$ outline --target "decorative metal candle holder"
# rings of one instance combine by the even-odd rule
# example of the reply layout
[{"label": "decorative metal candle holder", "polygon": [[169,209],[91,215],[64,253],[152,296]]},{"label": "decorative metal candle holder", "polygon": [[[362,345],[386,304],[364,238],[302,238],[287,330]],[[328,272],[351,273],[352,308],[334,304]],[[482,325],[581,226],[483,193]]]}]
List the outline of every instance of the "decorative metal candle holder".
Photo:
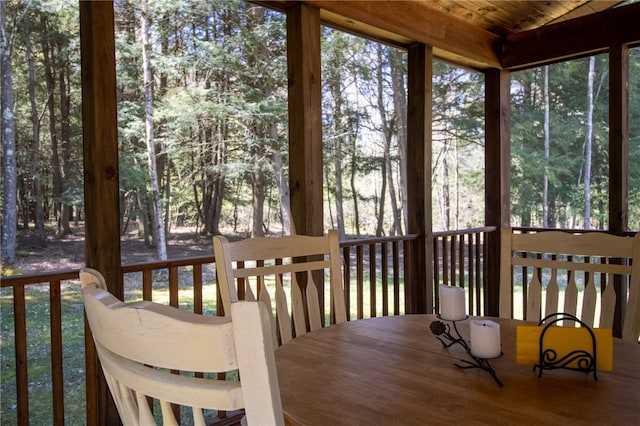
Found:
[{"label": "decorative metal candle holder", "polygon": [[[455,344],[460,344],[465,350],[468,355],[472,358],[473,362],[466,360],[460,360],[464,365],[453,363],[456,367],[464,369],[474,368],[478,368],[489,373],[497,384],[503,388],[503,384],[500,380],[487,359],[474,356],[468,343],[463,339],[458,330],[455,319],[451,321],[455,335],[451,335],[451,327],[450,325],[439,320],[437,320],[430,323],[430,330],[443,345],[446,349]],[[441,318],[439,314],[437,316],[440,320]],[[468,315],[465,319],[468,319]]]},{"label": "decorative metal candle holder", "polygon": [[[541,377],[543,370],[560,369],[567,369],[586,373],[593,372],[593,377],[597,382],[596,367],[596,340],[595,335],[590,327],[575,316],[567,313],[554,313],[543,318],[538,324],[540,326],[546,323],[540,335],[539,348],[539,363],[534,365],[533,369],[539,368],[539,372],[538,377]],[[545,335],[551,326],[562,320],[570,320],[576,322],[588,332],[591,338],[592,347],[590,352],[585,349],[572,351],[560,358],[555,350],[551,348],[544,349],[543,346]],[[554,320],[546,321],[552,318]]]}]

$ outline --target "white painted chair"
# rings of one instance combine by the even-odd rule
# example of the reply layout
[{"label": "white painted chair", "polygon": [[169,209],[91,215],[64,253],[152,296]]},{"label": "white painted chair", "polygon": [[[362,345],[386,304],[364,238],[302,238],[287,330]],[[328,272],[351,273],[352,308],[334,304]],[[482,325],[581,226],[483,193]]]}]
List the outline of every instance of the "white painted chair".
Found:
[{"label": "white painted chair", "polygon": [[[246,300],[261,300],[270,310],[275,303],[276,315],[272,317],[273,340],[276,345],[283,344],[295,337],[322,327],[322,317],[325,311],[319,304],[318,292],[324,290],[324,278],[328,276],[331,301],[331,323],[341,323],[346,321],[346,308],[340,260],[339,241],[337,230],[330,230],[325,236],[309,236],[297,235],[274,238],[252,238],[230,243],[224,236],[214,236],[213,242],[217,271],[217,278],[225,311],[239,299],[238,292]],[[301,286],[300,273],[306,274],[306,284]],[[273,282],[271,294],[266,284],[269,279]]]},{"label": "white painted chair", "polygon": [[[98,271],[86,268],[80,272],[86,314],[102,368],[124,426],[157,424],[148,403],[149,397],[160,401],[163,425],[179,425],[172,410],[172,404],[191,407],[195,425],[205,426],[203,409],[220,410],[236,410],[244,408],[248,425],[280,425],[284,424],[269,323],[271,315],[260,302],[240,302],[232,304],[230,317],[205,316],[182,311],[173,307],[146,301],[125,304],[107,291],[104,278]],[[217,380],[207,373],[229,372],[239,370],[240,381]],[[206,373],[201,377],[193,376],[192,372]]]},{"label": "white painted chair", "polygon": [[[511,318],[513,314],[514,296],[514,284],[521,284],[526,298],[523,306],[525,313],[524,318],[538,323],[544,309],[544,316],[561,311],[576,316],[588,325],[593,327],[596,314],[599,310],[599,327],[608,328],[613,327],[616,304],[616,299],[620,298],[624,307],[622,334],[623,339],[637,343],[640,336],[640,232],[634,237],[617,236],[601,233],[572,234],[560,231],[542,231],[528,234],[513,232],[512,228],[506,227],[501,230],[500,313],[501,317]],[[619,276],[623,284],[618,294],[613,284],[615,276]],[[581,310],[577,312],[580,291],[582,289]],[[545,295],[543,309],[543,290]]]}]

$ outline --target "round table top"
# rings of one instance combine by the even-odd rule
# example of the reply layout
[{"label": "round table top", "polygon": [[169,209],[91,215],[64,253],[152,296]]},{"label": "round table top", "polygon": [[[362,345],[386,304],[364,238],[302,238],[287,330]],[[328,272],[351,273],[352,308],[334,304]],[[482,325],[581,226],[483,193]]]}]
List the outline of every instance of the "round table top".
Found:
[{"label": "round table top", "polygon": [[[405,315],[358,320],[328,327],[298,337],[275,350],[281,396],[286,423],[293,425],[416,425],[435,424],[508,425],[637,424],[640,419],[640,345],[613,339],[613,371],[597,371],[598,381],[590,374],[567,370],[546,370],[540,378],[530,365],[518,365],[515,361],[515,325],[524,323],[516,320],[489,318],[500,324],[503,356],[489,361],[504,385],[500,388],[487,372],[477,369],[459,369],[453,363],[471,359],[459,344],[446,349],[430,331],[429,324],[437,318],[431,315]],[[461,335],[469,340],[469,321],[456,322]]]}]

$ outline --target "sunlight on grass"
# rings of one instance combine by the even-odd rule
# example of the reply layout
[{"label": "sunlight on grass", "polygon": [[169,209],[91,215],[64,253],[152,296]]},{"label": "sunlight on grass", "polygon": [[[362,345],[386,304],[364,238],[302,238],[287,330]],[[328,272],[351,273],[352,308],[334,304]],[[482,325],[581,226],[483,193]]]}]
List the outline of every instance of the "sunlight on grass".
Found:
[{"label": "sunlight on grass", "polygon": [[[31,285],[25,289],[29,401],[30,424],[39,425],[52,424],[51,353],[51,341],[49,285]],[[62,303],[63,369],[65,417],[65,424],[78,425],[85,424],[85,369],[84,346],[84,310],[79,283],[71,281],[64,284],[61,293]],[[2,425],[17,424],[15,344],[13,297],[11,289],[1,289],[0,294],[0,334],[0,392],[2,396],[0,403],[0,416]],[[203,285],[204,314],[215,314],[215,284]],[[180,308],[186,311],[193,311],[193,287],[180,287]],[[169,293],[165,287],[153,290],[153,300],[159,303],[168,303]],[[138,287],[126,291],[126,300],[142,300],[142,291]]]},{"label": "sunlight on grass", "polygon": [[[28,376],[30,419],[31,424],[51,424],[52,391],[51,386],[51,337],[49,291],[48,285],[29,286],[25,290],[26,310]],[[63,359],[64,401],[66,408],[65,417],[67,424],[84,424],[86,416],[85,411],[85,397],[84,324],[84,311],[78,284],[65,286],[61,296],[63,349]],[[0,410],[3,424],[17,424],[16,386],[15,342],[12,292],[4,288],[0,293],[1,338],[0,345],[0,391],[1,395]]]}]

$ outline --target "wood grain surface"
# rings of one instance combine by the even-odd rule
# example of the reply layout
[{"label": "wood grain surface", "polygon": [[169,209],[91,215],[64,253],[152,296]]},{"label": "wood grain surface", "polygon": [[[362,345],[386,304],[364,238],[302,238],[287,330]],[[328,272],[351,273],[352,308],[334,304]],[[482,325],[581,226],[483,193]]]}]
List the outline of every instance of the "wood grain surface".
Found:
[{"label": "wood grain surface", "polygon": [[[483,425],[568,425],[589,424],[626,425],[637,424],[640,419],[640,345],[614,339],[614,368],[612,372],[599,371],[597,381],[589,374],[565,370],[545,371],[540,379],[529,365],[515,364],[515,332],[517,324],[526,324],[515,320],[491,318],[501,324],[502,357],[490,361],[505,387],[499,388],[489,374],[478,369],[460,369],[453,365],[456,361],[469,358],[459,344],[446,350],[428,328],[435,317],[430,315],[407,315],[353,321],[315,331],[290,341],[276,350],[276,359],[285,420],[290,425],[423,425],[456,424]],[[469,338],[469,320],[458,323],[462,337]]]}]

